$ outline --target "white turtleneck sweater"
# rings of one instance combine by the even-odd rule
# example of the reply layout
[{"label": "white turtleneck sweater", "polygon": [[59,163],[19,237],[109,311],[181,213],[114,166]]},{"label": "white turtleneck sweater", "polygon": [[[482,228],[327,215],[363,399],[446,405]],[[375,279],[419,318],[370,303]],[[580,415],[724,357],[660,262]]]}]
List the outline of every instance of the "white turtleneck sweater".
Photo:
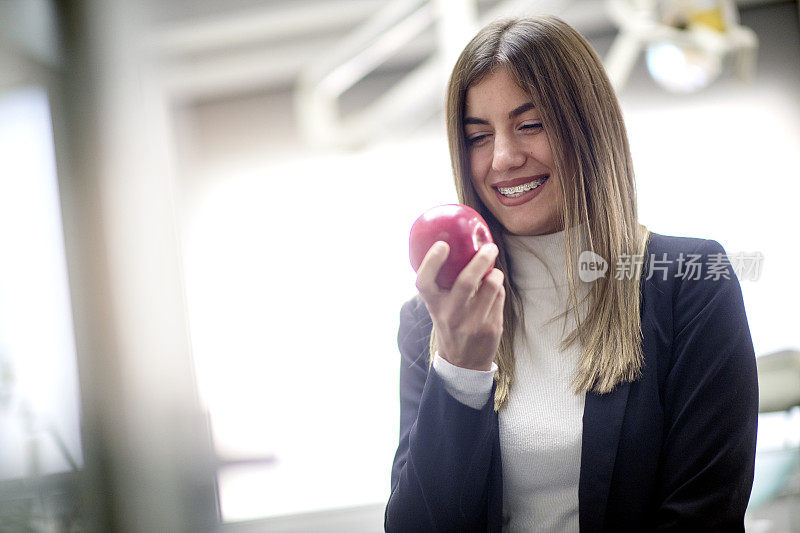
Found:
[{"label": "white turtleneck sweater", "polygon": [[[565,310],[569,294],[564,261],[565,231],[552,234],[539,236],[502,235],[510,261],[511,278],[518,288],[522,301],[525,328],[518,327],[514,337],[515,371],[508,403],[499,413],[500,442],[503,474],[503,509],[504,531],[566,532],[579,530],[578,497],[583,413],[585,393],[575,394],[570,386],[581,352],[580,341],[561,352],[560,343],[575,327],[574,319],[570,316],[565,328],[564,319],[545,323]],[[489,371],[477,371],[454,366],[435,353],[433,367],[442,378],[449,393],[459,401],[473,408],[481,408],[489,399],[496,365]],[[587,294],[591,283],[582,282],[577,275],[577,257],[583,246],[578,243],[573,260],[579,300]],[[580,226],[576,238],[585,239],[584,227]],[[585,318],[586,304],[581,306],[581,316]]]}]

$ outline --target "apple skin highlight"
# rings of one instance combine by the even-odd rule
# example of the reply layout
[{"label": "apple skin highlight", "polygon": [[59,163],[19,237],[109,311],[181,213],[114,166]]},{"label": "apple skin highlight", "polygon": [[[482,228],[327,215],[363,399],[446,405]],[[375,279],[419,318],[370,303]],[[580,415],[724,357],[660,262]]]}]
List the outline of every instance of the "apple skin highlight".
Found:
[{"label": "apple skin highlight", "polygon": [[[450,251],[436,278],[437,285],[442,289],[449,290],[453,285],[458,275],[484,244],[494,243],[488,225],[480,214],[470,207],[459,204],[447,204],[434,207],[424,212],[412,225],[409,242],[409,254],[412,267],[417,271],[431,246],[438,241],[448,242]],[[494,268],[493,263],[486,272],[488,274]]]}]

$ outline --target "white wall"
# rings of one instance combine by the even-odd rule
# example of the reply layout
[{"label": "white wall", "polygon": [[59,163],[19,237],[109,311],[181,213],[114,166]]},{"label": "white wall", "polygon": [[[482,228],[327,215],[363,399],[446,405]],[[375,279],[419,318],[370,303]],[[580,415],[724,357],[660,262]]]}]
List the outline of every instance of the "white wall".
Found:
[{"label": "white wall", "polygon": [[[272,466],[230,469],[220,474],[222,509],[227,521],[362,505],[382,505],[388,496],[391,461],[398,441],[398,356],[396,341],[399,306],[414,293],[414,275],[407,261],[407,236],[412,222],[426,206],[454,201],[448,153],[441,123],[366,150],[343,154],[311,152],[300,145],[291,119],[289,94],[284,93],[197,104],[182,110],[187,292],[198,378],[212,418],[218,450],[226,456],[273,453],[278,461]],[[718,239],[729,253],[762,251],[765,260],[759,280],[741,282],[757,354],[800,345],[796,306],[800,290],[791,280],[798,257],[796,232],[800,229],[794,205],[800,171],[800,115],[795,78],[797,71],[775,66],[776,56],[793,64],[782,48],[786,36],[775,37],[773,16],[768,21],[759,64],[768,66],[751,85],[740,87],[724,82],[699,95],[679,99],[662,94],[638,72],[622,98],[637,175],[641,219],[653,232]]]}]

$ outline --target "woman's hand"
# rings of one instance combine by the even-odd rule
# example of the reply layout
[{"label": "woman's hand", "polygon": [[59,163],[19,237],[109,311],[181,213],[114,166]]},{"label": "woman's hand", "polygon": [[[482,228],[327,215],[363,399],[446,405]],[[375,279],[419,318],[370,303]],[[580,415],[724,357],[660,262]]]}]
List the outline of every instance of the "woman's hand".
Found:
[{"label": "woman's hand", "polygon": [[503,328],[503,315],[505,292],[503,285],[504,274],[496,267],[484,277],[487,270],[493,263],[499,251],[495,244],[485,244],[460,273],[450,291],[440,289],[435,280],[438,273],[449,253],[449,246],[440,240],[434,244],[426,255],[418,271],[417,288],[430,313],[439,344],[439,355],[454,365],[475,370],[490,370],[493,359],[498,348]]}]

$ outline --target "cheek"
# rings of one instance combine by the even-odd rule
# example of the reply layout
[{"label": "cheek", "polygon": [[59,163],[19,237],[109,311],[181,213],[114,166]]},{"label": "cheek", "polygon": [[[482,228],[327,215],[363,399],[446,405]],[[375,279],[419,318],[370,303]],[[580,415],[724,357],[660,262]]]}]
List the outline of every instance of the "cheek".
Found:
[{"label": "cheek", "polygon": [[473,188],[482,201],[486,202],[484,184],[485,172],[481,170],[479,161],[472,157],[470,159],[470,180]]},{"label": "cheek", "polygon": [[470,177],[471,177],[471,182],[473,189],[481,199],[481,200],[485,201],[484,194],[485,194],[482,185],[481,186],[482,181],[473,173]]},{"label": "cheek", "polygon": [[487,168],[490,163],[487,159],[486,155],[481,150],[477,149],[470,152],[469,158],[470,162],[471,174],[475,183],[482,181],[487,172]]},{"label": "cheek", "polygon": [[547,165],[552,169],[553,165],[553,155],[548,137],[545,134],[542,148],[543,154],[542,156]]},{"label": "cheek", "polygon": [[545,154],[543,159],[546,165],[552,170],[554,167],[554,163],[553,159],[552,154],[549,149],[548,149],[546,154]]},{"label": "cheek", "polygon": [[479,178],[479,169],[478,162],[474,155],[470,153],[469,158],[469,173],[470,179],[473,185],[476,189],[478,188]]},{"label": "cheek", "polygon": [[478,173],[479,162],[474,150],[471,150],[468,157],[469,161],[471,174],[474,176]]},{"label": "cheek", "polygon": [[537,135],[534,142],[530,146],[530,150],[529,155],[536,160],[545,165],[552,170],[553,164],[553,160],[552,153],[549,142],[546,135]]}]

